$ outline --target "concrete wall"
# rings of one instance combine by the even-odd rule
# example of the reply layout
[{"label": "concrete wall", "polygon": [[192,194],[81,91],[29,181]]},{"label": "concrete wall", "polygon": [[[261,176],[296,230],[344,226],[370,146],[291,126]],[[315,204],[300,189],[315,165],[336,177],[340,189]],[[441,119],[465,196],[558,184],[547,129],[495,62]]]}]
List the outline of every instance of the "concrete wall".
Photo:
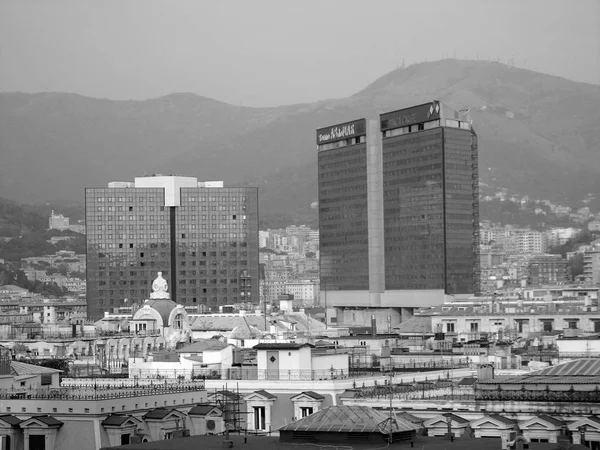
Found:
[{"label": "concrete wall", "polygon": [[227,369],[231,367],[233,363],[233,346],[229,346],[221,350],[215,351],[203,351],[203,364],[212,365],[220,365],[220,369]]},{"label": "concrete wall", "polygon": [[572,353],[590,355],[596,355],[600,353],[600,340],[582,339],[556,339],[556,344],[560,353]]},{"label": "concrete wall", "polygon": [[[311,350],[309,346],[294,350],[272,350],[278,352],[279,356],[279,371],[288,371],[296,372],[300,370],[311,370]],[[260,372],[268,369],[267,358],[267,350],[257,350],[257,363],[258,371]]]},{"label": "concrete wall", "polygon": [[337,371],[342,370],[347,374],[349,366],[348,355],[346,354],[329,354],[331,355],[315,356],[312,357],[312,362],[311,366],[313,371],[326,371],[332,369],[332,368]]}]

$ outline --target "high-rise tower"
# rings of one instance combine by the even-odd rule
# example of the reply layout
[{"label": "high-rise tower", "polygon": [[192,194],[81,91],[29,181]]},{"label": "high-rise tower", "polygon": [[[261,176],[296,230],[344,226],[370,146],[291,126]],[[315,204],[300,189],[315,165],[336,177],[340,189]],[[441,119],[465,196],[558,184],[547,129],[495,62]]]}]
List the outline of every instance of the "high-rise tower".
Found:
[{"label": "high-rise tower", "polygon": [[321,303],[328,308],[328,316],[341,325],[363,325],[371,323],[371,316],[375,316],[380,329],[400,323],[402,316],[409,317],[414,307],[441,304],[446,296],[477,293],[479,285],[479,243],[477,139],[467,111],[458,112],[438,101],[383,114],[378,121],[363,119],[317,130],[319,177],[319,212],[321,267]]},{"label": "high-rise tower", "polygon": [[206,310],[225,304],[244,302],[258,302],[258,188],[223,187],[223,182],[199,182],[193,177],[167,176],[136,177],[134,182],[110,182],[107,188],[86,188],[87,290],[88,316],[92,319],[100,318],[104,311],[120,306],[142,302],[148,296],[147,287],[160,270],[169,281],[172,300],[187,306],[198,306]]}]

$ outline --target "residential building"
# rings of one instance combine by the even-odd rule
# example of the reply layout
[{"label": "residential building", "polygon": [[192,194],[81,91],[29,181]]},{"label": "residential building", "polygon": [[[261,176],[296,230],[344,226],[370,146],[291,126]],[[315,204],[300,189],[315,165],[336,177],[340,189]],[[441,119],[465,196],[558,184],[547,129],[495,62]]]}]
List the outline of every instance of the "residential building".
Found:
[{"label": "residential building", "polygon": [[53,209],[49,218],[49,229],[65,230],[69,228],[70,219],[61,214],[55,214]]},{"label": "residential building", "polygon": [[517,234],[516,252],[522,254],[542,254],[546,253],[548,247],[547,244],[547,237],[545,233],[537,231],[528,230],[522,231]]},{"label": "residential building", "polygon": [[594,284],[600,284],[600,244],[599,240],[593,242],[591,248],[584,253],[583,270],[583,276],[586,282]]},{"label": "residential building", "polygon": [[528,268],[529,275],[528,280],[528,284],[534,286],[540,286],[550,284],[566,283],[569,281],[568,266],[568,262],[559,255],[541,255],[533,258],[529,261]]},{"label": "residential building", "polygon": [[477,138],[467,113],[458,112],[438,101],[428,103],[380,115],[380,121],[361,119],[317,130],[319,178],[320,274],[320,304],[328,308],[328,321],[342,326],[353,325],[351,312],[357,308],[364,311],[363,318],[375,315],[379,323],[386,323],[389,316],[393,326],[411,315],[414,307],[443,303],[446,296],[477,293],[479,286],[479,244]]},{"label": "residential building", "polygon": [[172,300],[183,305],[202,305],[209,309],[241,301],[258,301],[258,188],[223,187],[223,182],[199,182],[195,177],[157,176],[136,177],[134,182],[110,182],[107,188],[86,188],[87,269],[87,297],[89,318],[99,319],[105,310],[124,305],[126,299],[134,303],[142,301],[146,294],[146,287],[160,270],[169,281]]}]

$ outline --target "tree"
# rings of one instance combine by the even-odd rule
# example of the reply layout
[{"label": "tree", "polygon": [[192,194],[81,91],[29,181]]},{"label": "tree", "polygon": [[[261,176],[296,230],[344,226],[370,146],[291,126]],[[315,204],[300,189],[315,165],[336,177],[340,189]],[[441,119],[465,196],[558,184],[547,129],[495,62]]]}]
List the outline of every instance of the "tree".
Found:
[{"label": "tree", "polygon": [[58,267],[58,271],[61,275],[66,276],[69,272],[69,265],[65,263],[61,263]]},{"label": "tree", "polygon": [[70,360],[63,358],[59,358],[55,359],[45,359],[28,361],[31,363],[40,366],[60,370],[64,372],[60,376],[68,376],[70,371]]},{"label": "tree", "polygon": [[569,267],[570,271],[571,279],[575,279],[576,276],[583,274],[584,253],[578,253],[572,257],[568,262]]}]

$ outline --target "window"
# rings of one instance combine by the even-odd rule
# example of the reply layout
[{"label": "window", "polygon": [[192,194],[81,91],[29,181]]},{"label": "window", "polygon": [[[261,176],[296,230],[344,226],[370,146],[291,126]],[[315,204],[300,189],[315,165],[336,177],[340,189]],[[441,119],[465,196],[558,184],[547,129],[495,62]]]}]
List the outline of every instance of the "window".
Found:
[{"label": "window", "polygon": [[455,330],[455,323],[447,323],[446,326],[446,332],[454,332]]},{"label": "window", "polygon": [[541,322],[543,326],[542,328],[544,332],[549,332],[553,331],[553,320],[545,320]]},{"label": "window", "polygon": [[302,418],[307,416],[311,414],[313,414],[313,407],[301,407],[301,416]]},{"label": "window", "polygon": [[470,331],[473,332],[478,332],[479,330],[479,323],[477,322],[472,322],[470,325]]},{"label": "window", "polygon": [[254,413],[254,426],[255,430],[265,430],[266,428],[266,411],[264,406],[255,407],[257,406],[253,407]]}]

